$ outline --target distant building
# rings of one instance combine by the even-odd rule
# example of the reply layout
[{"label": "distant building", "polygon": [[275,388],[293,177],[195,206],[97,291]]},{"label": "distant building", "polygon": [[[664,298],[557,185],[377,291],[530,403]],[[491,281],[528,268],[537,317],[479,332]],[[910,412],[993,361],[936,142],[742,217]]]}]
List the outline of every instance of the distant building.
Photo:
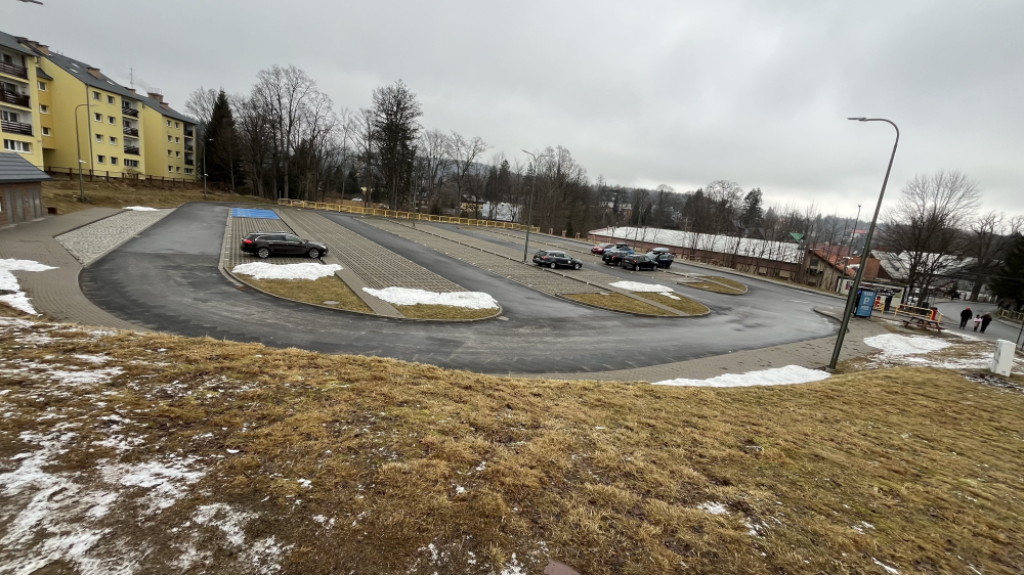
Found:
[{"label": "distant building", "polygon": [[46,45],[0,32],[0,109],[3,115],[4,150],[18,153],[34,165],[53,173],[83,170],[87,173],[111,177],[146,176],[196,181],[196,128],[193,119],[172,109],[156,91],[144,95],[113,81],[96,67],[52,51]]}]

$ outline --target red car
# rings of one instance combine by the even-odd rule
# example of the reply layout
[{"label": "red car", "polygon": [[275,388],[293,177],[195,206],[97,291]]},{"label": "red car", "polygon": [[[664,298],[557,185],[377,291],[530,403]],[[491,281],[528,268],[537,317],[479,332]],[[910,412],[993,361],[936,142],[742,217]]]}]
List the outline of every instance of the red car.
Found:
[{"label": "red car", "polygon": [[591,248],[591,252],[596,255],[603,255],[606,249],[614,246],[617,244],[609,243],[599,243]]}]

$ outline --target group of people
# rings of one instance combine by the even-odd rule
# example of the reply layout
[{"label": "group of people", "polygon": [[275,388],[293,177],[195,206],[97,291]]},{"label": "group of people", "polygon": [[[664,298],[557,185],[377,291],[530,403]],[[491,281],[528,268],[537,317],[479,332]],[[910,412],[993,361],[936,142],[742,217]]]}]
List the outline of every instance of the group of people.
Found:
[{"label": "group of people", "polygon": [[975,314],[971,308],[967,307],[960,313],[960,328],[965,330],[969,321],[973,318],[974,326],[974,331],[978,332],[980,326],[980,332],[984,333],[988,326],[992,321],[993,319],[990,313],[980,314]]}]

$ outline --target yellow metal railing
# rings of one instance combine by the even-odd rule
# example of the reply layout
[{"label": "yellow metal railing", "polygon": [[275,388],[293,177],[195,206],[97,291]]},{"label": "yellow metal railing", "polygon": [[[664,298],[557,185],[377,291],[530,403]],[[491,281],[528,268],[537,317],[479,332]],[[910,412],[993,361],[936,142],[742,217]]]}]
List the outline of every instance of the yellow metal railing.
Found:
[{"label": "yellow metal railing", "polygon": [[897,318],[901,313],[909,316],[922,317],[936,321],[941,322],[942,318],[942,314],[937,310],[929,308],[925,308],[917,307],[905,304],[898,304],[893,315]]},{"label": "yellow metal railing", "polygon": [[[525,230],[526,226],[517,223],[446,216],[416,213],[378,208],[374,208],[286,199],[278,199],[278,205],[296,207],[355,214],[377,216],[396,219],[402,219],[485,227],[490,227],[514,230]],[[531,226],[531,232],[539,232],[538,226]]]}]

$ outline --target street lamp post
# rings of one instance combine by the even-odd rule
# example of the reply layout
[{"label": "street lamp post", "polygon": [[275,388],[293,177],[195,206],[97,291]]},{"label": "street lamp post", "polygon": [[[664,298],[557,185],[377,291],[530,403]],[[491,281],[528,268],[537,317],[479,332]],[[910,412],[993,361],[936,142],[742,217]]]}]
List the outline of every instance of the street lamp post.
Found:
[{"label": "street lamp post", "polygon": [[[867,260],[863,258],[861,264],[857,269],[853,283],[849,291],[840,329],[829,365],[830,369],[834,370],[837,364],[851,315],[855,305],[860,284],[867,265]],[[866,236],[863,254],[869,254],[877,221],[899,141],[899,128],[893,121],[881,118],[851,117],[847,120],[866,122],[884,122],[890,124],[896,131],[896,138],[873,216]]]},{"label": "street lamp post", "polygon": [[78,201],[85,202],[84,183],[82,172],[82,165],[84,162],[81,158],[80,140],[78,116],[77,115],[79,108],[89,105],[87,103],[85,104],[79,104],[75,109],[76,144],[76,149],[79,171],[80,197]]},{"label": "street lamp post", "polygon": [[204,191],[203,196],[205,202],[207,199],[207,178],[208,176],[206,166],[206,155],[208,144],[213,142],[214,140],[211,139],[204,142],[203,149],[203,167],[204,187]]},{"label": "street lamp post", "polygon": [[534,202],[536,187],[536,182],[538,175],[538,168],[537,164],[538,158],[535,154],[525,150],[521,150],[525,153],[529,155],[533,158],[534,170],[532,186],[530,200],[528,204],[528,208],[526,224],[526,238],[524,248],[523,263],[527,261],[532,212],[532,206]]}]

